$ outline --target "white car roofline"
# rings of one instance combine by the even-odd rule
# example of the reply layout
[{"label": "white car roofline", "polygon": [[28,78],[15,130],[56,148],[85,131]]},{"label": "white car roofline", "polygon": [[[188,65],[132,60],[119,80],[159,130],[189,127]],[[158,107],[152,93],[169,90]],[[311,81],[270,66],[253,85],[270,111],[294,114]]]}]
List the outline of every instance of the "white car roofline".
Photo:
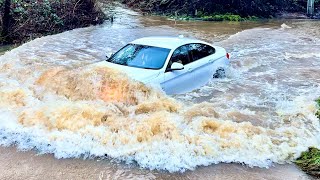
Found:
[{"label": "white car roofline", "polygon": [[136,44],[149,46],[165,48],[169,49],[174,50],[179,47],[184,45],[189,44],[195,43],[197,44],[199,43],[208,45],[212,46],[212,44],[208,43],[207,42],[195,39],[181,37],[177,37],[159,36],[150,36],[152,37],[147,37],[138,39],[131,42],[129,43],[134,44]]}]

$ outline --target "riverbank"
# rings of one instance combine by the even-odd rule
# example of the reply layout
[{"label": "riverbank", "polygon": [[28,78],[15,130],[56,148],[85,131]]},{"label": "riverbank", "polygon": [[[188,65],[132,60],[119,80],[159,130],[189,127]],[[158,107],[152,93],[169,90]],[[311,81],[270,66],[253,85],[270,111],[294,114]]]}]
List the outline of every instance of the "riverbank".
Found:
[{"label": "riverbank", "polygon": [[[183,0],[172,1],[152,0],[145,0],[141,1],[135,0],[121,0],[121,2],[129,7],[140,11],[146,14],[153,14],[171,17],[175,17],[175,19],[192,20],[219,21],[241,21],[246,20],[267,19],[276,17],[280,14],[290,14],[299,13],[304,14],[306,11],[306,3],[298,1],[291,0],[285,1],[265,2],[256,0],[252,1],[240,0],[242,1],[222,1],[216,2],[201,0],[193,0],[189,1]],[[320,7],[320,2],[316,0],[315,4],[316,12]]]},{"label": "riverbank", "polygon": [[215,14],[213,15],[206,15],[190,16],[185,15],[179,16],[166,16],[170,19],[178,20],[197,21],[232,21],[236,22],[243,21],[252,21],[263,20],[263,18],[259,18],[255,16],[243,17],[239,16],[241,15],[227,14]]},{"label": "riverbank", "polygon": [[179,15],[173,15],[167,14],[169,15],[153,13],[149,14],[144,13],[144,15],[149,15],[165,17],[171,20],[190,21],[210,21],[214,22],[225,21],[233,22],[248,21],[258,21],[279,20],[291,20],[312,19],[320,19],[320,14],[316,14],[316,15],[312,17],[308,17],[305,13],[299,12],[301,13],[293,13],[284,12],[277,14],[273,17],[266,18],[254,16],[242,17],[240,15],[230,14],[231,13],[223,14],[203,15],[193,16],[183,15],[177,16]]},{"label": "riverbank", "polygon": [[56,34],[76,28],[87,27],[87,26],[101,24],[106,18],[97,0],[76,0],[54,1],[45,0],[43,1],[38,0],[34,1],[29,1],[17,0],[15,1],[5,1],[1,3],[0,14],[2,20],[0,26],[1,35],[0,38],[0,44],[20,44],[27,41],[46,35]]},{"label": "riverbank", "polygon": [[320,178],[320,150],[316,148],[309,148],[309,151],[302,153],[301,157],[300,158],[296,160],[296,164],[304,171],[308,174],[309,174],[317,178]]}]

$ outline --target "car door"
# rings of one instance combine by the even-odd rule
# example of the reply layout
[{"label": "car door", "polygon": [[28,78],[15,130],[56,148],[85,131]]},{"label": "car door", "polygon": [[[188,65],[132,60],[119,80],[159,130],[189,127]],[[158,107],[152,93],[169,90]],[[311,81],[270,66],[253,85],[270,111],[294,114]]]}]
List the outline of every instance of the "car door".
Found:
[{"label": "car door", "polygon": [[204,85],[209,82],[212,78],[215,71],[215,69],[213,66],[213,64],[215,60],[215,55],[214,57],[215,52],[215,48],[212,47],[208,45],[199,43],[195,43],[193,44],[189,44],[189,48],[188,46],[190,57],[190,66],[192,70],[191,70],[189,75],[194,79],[195,85],[195,86],[200,87]]},{"label": "car door", "polygon": [[[164,90],[167,94],[179,94],[187,92],[194,89],[193,88],[194,78],[190,75],[191,69],[190,63],[189,48],[188,50],[189,45],[183,45],[185,46],[181,46],[174,51],[169,62],[167,66],[167,70],[165,72],[164,77],[164,81],[161,85]],[[183,70],[178,70],[170,71],[169,69],[171,66],[173,62],[177,62],[181,63],[185,66]]]}]

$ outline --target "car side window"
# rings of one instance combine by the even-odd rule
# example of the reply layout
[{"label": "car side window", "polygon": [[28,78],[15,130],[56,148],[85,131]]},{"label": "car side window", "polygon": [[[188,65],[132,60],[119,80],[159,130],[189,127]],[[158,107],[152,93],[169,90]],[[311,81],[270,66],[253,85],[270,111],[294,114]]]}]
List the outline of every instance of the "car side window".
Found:
[{"label": "car side window", "polygon": [[181,46],[176,49],[173,53],[167,67],[167,70],[170,69],[171,65],[175,62],[181,63],[181,64],[185,65],[189,63],[190,63],[189,52],[188,45],[183,45],[185,46]]},{"label": "car side window", "polygon": [[189,50],[191,58],[191,62],[193,62],[208,56],[214,54],[215,52],[215,48],[212,47],[208,45],[202,44],[196,43],[198,44],[189,44]]},{"label": "car side window", "polygon": [[189,55],[188,52],[188,47],[189,46],[185,45],[183,46],[182,46],[176,49],[173,53],[171,59],[172,63],[174,62],[178,62],[184,65],[189,63],[190,61]]}]

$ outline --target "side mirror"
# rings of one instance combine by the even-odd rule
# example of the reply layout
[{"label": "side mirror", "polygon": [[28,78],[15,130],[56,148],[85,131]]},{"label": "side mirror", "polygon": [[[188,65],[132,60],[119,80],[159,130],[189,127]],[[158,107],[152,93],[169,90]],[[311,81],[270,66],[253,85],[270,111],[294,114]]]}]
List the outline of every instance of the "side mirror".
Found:
[{"label": "side mirror", "polygon": [[108,55],[106,55],[107,60],[108,60],[114,55],[112,54]]},{"label": "side mirror", "polygon": [[172,71],[179,70],[183,70],[184,69],[184,65],[180,63],[176,62],[174,62],[171,66],[170,70]]}]

